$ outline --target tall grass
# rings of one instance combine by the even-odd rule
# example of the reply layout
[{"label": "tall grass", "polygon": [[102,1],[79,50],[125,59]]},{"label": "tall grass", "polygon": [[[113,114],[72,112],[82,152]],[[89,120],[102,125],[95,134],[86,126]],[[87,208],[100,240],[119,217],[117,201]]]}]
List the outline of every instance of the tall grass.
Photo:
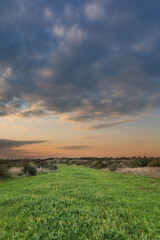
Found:
[{"label": "tall grass", "polygon": [[139,168],[119,168],[116,172],[120,173],[131,174],[136,175],[147,176],[160,178],[160,167],[141,167]]}]

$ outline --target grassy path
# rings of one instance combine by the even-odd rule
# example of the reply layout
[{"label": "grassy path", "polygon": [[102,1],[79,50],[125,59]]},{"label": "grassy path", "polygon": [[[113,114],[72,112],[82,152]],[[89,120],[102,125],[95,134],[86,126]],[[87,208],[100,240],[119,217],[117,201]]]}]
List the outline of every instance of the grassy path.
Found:
[{"label": "grassy path", "polygon": [[116,239],[125,240],[132,239],[139,240],[160,239],[160,180],[158,179],[136,176],[130,176],[103,172],[99,170],[88,169],[84,167],[68,166],[61,165],[57,172],[34,177],[20,178],[10,181],[0,182],[0,239],[4,240],[9,239],[23,239],[28,240],[32,239],[36,240],[53,239],[77,240],[82,239]]}]

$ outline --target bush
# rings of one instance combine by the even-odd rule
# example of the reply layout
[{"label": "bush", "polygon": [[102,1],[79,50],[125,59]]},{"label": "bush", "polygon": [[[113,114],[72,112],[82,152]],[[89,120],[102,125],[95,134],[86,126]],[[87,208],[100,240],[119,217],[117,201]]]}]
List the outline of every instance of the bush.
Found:
[{"label": "bush", "polygon": [[128,165],[128,167],[134,168],[141,167],[141,163],[140,160],[136,159],[132,159],[134,160],[129,161],[127,165]]},{"label": "bush", "polygon": [[135,159],[131,160],[128,164],[128,166],[133,168],[140,167],[144,167],[148,166],[148,165],[151,160],[147,158],[143,157],[145,158]]},{"label": "bush", "polygon": [[6,178],[11,177],[11,175],[8,171],[8,165],[6,164],[0,164],[0,178]]},{"label": "bush", "polygon": [[112,164],[108,166],[110,167],[108,167],[110,171],[116,171],[118,167],[119,166],[115,163]]},{"label": "bush", "polygon": [[106,163],[105,163],[102,161],[91,161],[91,163],[90,167],[93,168],[97,169],[101,169],[106,167]]},{"label": "bush", "polygon": [[160,160],[155,160],[157,159],[153,160],[150,162],[149,162],[147,166],[150,167],[160,167]]},{"label": "bush", "polygon": [[150,161],[151,163],[151,161],[149,158],[145,157],[143,158],[141,158],[141,166],[144,167],[148,165]]},{"label": "bush", "polygon": [[37,165],[39,169],[41,167],[42,168],[51,170],[51,171],[59,169],[56,167],[58,166],[52,163],[50,163],[43,161],[41,161],[41,163]]},{"label": "bush", "polygon": [[36,176],[37,174],[37,170],[35,166],[36,165],[30,164],[26,164],[23,169],[24,174],[26,174],[32,176]]},{"label": "bush", "polygon": [[57,170],[58,169],[57,165],[53,164],[50,164],[48,168],[52,171]]}]

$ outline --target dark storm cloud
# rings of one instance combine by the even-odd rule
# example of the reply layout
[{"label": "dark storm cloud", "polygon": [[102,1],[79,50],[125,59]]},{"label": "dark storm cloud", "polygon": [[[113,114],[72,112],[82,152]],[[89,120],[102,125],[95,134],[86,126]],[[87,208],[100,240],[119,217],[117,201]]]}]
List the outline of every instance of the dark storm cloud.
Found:
[{"label": "dark storm cloud", "polygon": [[0,150],[3,151],[1,150],[11,149],[15,147],[18,147],[31,144],[37,144],[45,142],[46,141],[20,141],[5,139],[0,139]]},{"label": "dark storm cloud", "polygon": [[103,125],[109,119],[120,118],[159,108],[160,98],[159,92],[160,86],[160,35],[159,31],[160,17],[159,13],[160,7],[160,2],[156,0],[151,2],[150,0],[134,1],[127,0],[117,1],[92,0],[78,1],[63,1],[17,0],[13,1],[1,0],[0,5],[0,116],[14,114],[23,117],[41,116],[50,114],[61,115],[68,121],[80,122],[98,120],[103,121]]}]

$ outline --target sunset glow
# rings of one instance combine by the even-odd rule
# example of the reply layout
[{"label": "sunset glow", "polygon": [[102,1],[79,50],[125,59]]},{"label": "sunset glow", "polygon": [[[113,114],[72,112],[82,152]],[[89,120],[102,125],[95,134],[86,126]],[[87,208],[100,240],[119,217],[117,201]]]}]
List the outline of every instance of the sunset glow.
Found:
[{"label": "sunset glow", "polygon": [[160,35],[159,31],[160,17],[159,11],[160,7],[160,1],[130,1],[126,0],[118,1],[91,0],[57,1],[39,1],[17,0],[13,1],[3,0],[0,3],[0,158],[28,158],[95,156],[99,157],[106,156],[160,156]]}]

